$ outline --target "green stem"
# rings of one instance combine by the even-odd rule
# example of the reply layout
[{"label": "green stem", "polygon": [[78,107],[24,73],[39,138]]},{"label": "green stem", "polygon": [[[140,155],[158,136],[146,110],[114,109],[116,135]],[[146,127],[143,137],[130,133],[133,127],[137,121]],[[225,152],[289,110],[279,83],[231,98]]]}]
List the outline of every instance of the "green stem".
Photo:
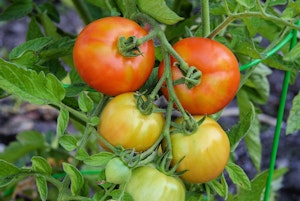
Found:
[{"label": "green stem", "polygon": [[166,75],[164,73],[156,85],[155,88],[154,88],[149,96],[150,100],[155,100],[156,95],[157,95],[164,83],[166,79]]},{"label": "green stem", "polygon": [[187,73],[189,66],[182,58],[174,49],[170,43],[169,44],[168,40],[165,35],[164,32],[160,31],[162,32],[158,32],[157,36],[161,43],[161,46],[165,48],[165,50],[171,54],[177,61],[180,65],[180,69],[185,73]]},{"label": "green stem", "polygon": [[137,13],[133,16],[133,20],[140,22],[148,23],[153,29],[153,35],[157,37],[158,38],[160,42],[162,47],[163,47],[179,62],[181,70],[186,73],[187,72],[189,67],[188,65],[174,49],[166,37],[164,32],[161,28],[159,24],[153,19],[149,16],[145,14],[141,13]]},{"label": "green stem", "polygon": [[80,0],[72,0],[72,2],[76,9],[79,15],[85,24],[88,24],[93,21],[93,17],[91,15],[85,2],[86,1]]},{"label": "green stem", "polygon": [[173,157],[172,150],[172,145],[170,135],[170,127],[172,114],[173,108],[173,102],[171,101],[169,101],[167,110],[166,115],[166,124],[164,128],[163,136],[165,140],[166,144],[166,147],[169,153],[168,156],[168,166],[170,166],[171,161]]},{"label": "green stem", "polygon": [[170,57],[168,53],[167,51],[164,57],[164,66],[165,66],[164,70],[164,74],[166,74],[166,80],[169,96],[169,101],[174,102],[176,105],[181,114],[182,114],[183,120],[188,120],[189,118],[189,117],[182,106],[175,92],[173,84],[172,75],[171,70]]},{"label": "green stem", "polygon": [[93,131],[93,132],[100,141],[110,150],[114,153],[118,152],[117,151],[117,149],[112,145],[101,135],[100,135],[96,129],[91,130]]},{"label": "green stem", "polygon": [[157,34],[156,31],[152,31],[150,32],[145,36],[141,38],[137,39],[137,44],[136,42],[137,46],[138,46],[148,41],[149,40],[154,39],[152,38],[156,37]]},{"label": "green stem", "polygon": [[[65,105],[65,108],[69,110],[68,111],[72,112],[73,115],[80,118],[84,118],[85,123],[85,130],[82,138],[78,147],[78,151],[79,150],[85,146],[92,132],[95,130],[94,127],[89,124],[90,120],[90,118],[94,117],[96,115],[98,116],[105,104],[109,97],[108,96],[104,96],[99,103],[96,108],[91,115],[92,116],[87,117],[81,113]],[[62,185],[59,191],[58,199],[56,200],[61,201],[66,200],[65,196],[65,192],[67,192],[69,187],[70,182],[70,178],[66,175],[63,180]],[[75,159],[72,164],[75,166],[78,166],[76,165],[80,162],[76,159]]]},{"label": "green stem", "polygon": [[89,118],[84,114],[70,107],[69,106],[62,103],[58,104],[60,105],[55,105],[59,107],[59,108],[63,108],[67,110],[75,117],[80,120],[84,122],[89,123]]},{"label": "green stem", "polygon": [[209,6],[209,0],[202,0],[201,3],[202,18],[203,26],[203,31],[202,35],[205,37],[209,35],[210,31],[210,23]]}]

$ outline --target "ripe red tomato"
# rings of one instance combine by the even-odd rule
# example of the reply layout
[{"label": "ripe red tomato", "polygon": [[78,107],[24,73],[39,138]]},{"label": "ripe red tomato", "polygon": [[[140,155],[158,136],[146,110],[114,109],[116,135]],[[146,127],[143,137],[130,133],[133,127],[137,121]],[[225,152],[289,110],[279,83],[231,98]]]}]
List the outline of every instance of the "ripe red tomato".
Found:
[{"label": "ripe red tomato", "polygon": [[[172,151],[173,157],[172,161],[172,165],[176,164],[180,159],[184,158],[179,164],[177,170],[178,172],[188,170],[181,176],[183,180],[192,183],[204,183],[214,179],[220,175],[224,169],[227,163],[229,157],[230,149],[230,145],[229,140],[226,133],[216,121],[211,118],[207,117],[204,121],[198,128],[196,132],[190,135],[186,135],[181,133],[177,133],[171,134]],[[203,116],[193,116],[198,122]],[[183,121],[180,118],[177,122]]]},{"label": "ripe red tomato", "polygon": [[117,96],[110,100],[103,110],[100,116],[100,122],[98,126],[98,130],[99,134],[103,136],[110,143],[115,146],[120,145],[127,149],[133,149],[133,148],[137,151],[143,151],[149,148],[153,145],[160,135],[162,131],[164,124],[164,118],[162,113],[152,113],[149,115],[145,115],[141,113],[137,107],[136,100],[133,93],[129,92]]},{"label": "ripe red tomato", "polygon": [[[191,38],[186,38],[176,43],[173,47],[180,56],[187,62],[189,66],[193,66],[202,72],[201,83],[190,89],[184,84],[179,84],[174,86],[175,92],[184,109],[193,114],[198,115],[215,113],[224,108],[234,97],[238,89],[240,80],[240,73],[237,59],[231,51],[224,45],[216,41],[206,38],[193,37]],[[171,63],[172,79],[177,80],[184,76],[175,64],[176,60],[171,56]],[[161,62],[158,72],[158,76],[161,77],[164,71],[164,62]],[[167,88],[162,88],[162,91],[165,97],[169,98],[168,92]]]},{"label": "ripe red tomato", "polygon": [[133,170],[131,177],[126,185],[125,191],[129,193],[135,201],[168,201],[166,200],[173,201],[185,201],[185,187],[183,183],[177,178],[170,176],[168,176],[153,167],[149,166],[143,166],[137,168]]},{"label": "ripe red tomato", "polygon": [[118,48],[118,39],[122,36],[126,38],[133,36],[140,38],[147,35],[147,31],[132,20],[120,17],[107,17],[95,21],[86,26],[77,37],[73,51],[73,57],[75,66],[81,78],[90,86],[96,90],[105,94],[113,96],[123,93],[136,91],[145,83],[151,72],[155,61],[153,41],[149,40],[138,47],[143,54],[135,57],[126,57],[119,53]]}]

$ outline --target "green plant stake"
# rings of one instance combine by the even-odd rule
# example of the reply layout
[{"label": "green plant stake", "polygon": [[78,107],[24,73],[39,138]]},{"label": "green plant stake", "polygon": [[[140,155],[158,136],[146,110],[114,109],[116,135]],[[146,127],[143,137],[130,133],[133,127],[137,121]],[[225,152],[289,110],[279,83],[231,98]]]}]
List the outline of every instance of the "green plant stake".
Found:
[{"label": "green plant stake", "polygon": [[[272,179],[273,179],[273,174],[274,172],[276,159],[280,136],[282,120],[283,119],[284,111],[286,100],[288,89],[290,77],[290,71],[286,71],[285,73],[284,80],[283,82],[281,95],[279,108],[277,116],[277,121],[274,136],[272,150],[272,152],[269,165],[269,172],[267,180],[265,192],[264,197],[264,201],[268,201],[270,195]],[[290,48],[291,49],[295,47],[297,42],[297,31],[293,30],[289,36],[292,35],[291,41]],[[300,25],[300,21],[298,21],[296,25]]]}]

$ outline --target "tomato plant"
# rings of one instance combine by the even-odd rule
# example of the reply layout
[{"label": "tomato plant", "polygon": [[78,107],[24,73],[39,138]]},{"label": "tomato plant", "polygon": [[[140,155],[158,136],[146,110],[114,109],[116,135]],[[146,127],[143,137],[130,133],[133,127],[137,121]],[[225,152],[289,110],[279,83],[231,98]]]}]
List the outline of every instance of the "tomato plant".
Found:
[{"label": "tomato plant", "polygon": [[149,148],[158,138],[162,131],[164,123],[163,113],[152,113],[149,115],[145,115],[141,113],[137,107],[137,101],[133,93],[125,93],[117,96],[110,101],[105,107],[100,117],[100,123],[98,127],[99,134],[103,136],[110,143],[115,146],[120,145],[128,149],[134,149],[137,151],[143,151]]},{"label": "tomato plant", "polygon": [[[299,94],[289,105],[290,114],[284,116],[286,96],[288,101],[299,91],[299,87],[287,95],[289,84],[298,83],[296,78],[300,69],[299,39],[300,23],[300,8],[299,1],[200,0],[187,0],[174,1],[166,0],[138,0],[86,1],[64,0],[60,1],[46,0],[41,1],[25,0],[12,1],[2,0],[0,4],[0,120],[1,124],[0,165],[0,200],[47,200],[52,201],[79,200],[120,200],[124,201],[143,200],[217,200],[260,201],[264,194],[264,201],[274,194],[278,185],[270,185],[276,178],[280,182],[287,168],[274,169],[279,138],[283,130],[280,124],[285,121],[286,134],[296,133],[300,129]],[[268,76],[278,79],[277,72],[285,72],[282,94],[272,94],[273,108],[279,106],[276,126],[268,103],[272,85]],[[275,128],[274,139],[269,171],[265,165],[269,140],[265,141],[267,135],[261,135],[265,130],[261,122]],[[14,44],[21,39],[15,37],[20,26],[27,26],[20,30],[23,42],[15,47],[7,45],[8,37]],[[247,178],[248,170],[253,179]],[[47,124],[56,124],[56,128]]]},{"label": "tomato plant", "polygon": [[149,76],[154,65],[154,48],[153,41],[150,40],[137,47],[139,49],[140,53],[134,50],[137,55],[126,56],[122,51],[120,38],[123,37],[127,38],[132,37],[141,38],[147,35],[147,31],[145,30],[134,21],[120,17],[107,17],[94,21],[86,26],[77,37],[73,50],[74,64],[79,74],[84,81],[93,88],[102,93],[113,96],[123,93],[136,91],[144,84]]},{"label": "tomato plant", "polygon": [[[229,157],[230,147],[229,141],[226,133],[217,122],[213,119],[209,117],[205,117],[205,119],[200,125],[195,133],[189,134],[179,133],[175,133],[171,134],[172,150],[173,155],[173,159],[172,163],[173,165],[183,158],[183,160],[179,164],[177,171],[182,171],[187,170],[181,177],[186,181],[193,183],[204,183],[216,178],[221,174],[225,167],[227,163]],[[194,116],[195,120],[200,120],[203,116]],[[182,120],[176,120],[180,122]]]},{"label": "tomato plant", "polygon": [[170,176],[168,176],[153,167],[149,166],[142,166],[144,167],[139,167],[133,170],[132,175],[126,186],[126,191],[132,196],[135,201],[154,201],[152,200],[161,201],[169,200],[176,201],[185,201],[185,188],[183,183],[177,178]]},{"label": "tomato plant", "polygon": [[[229,104],[229,103],[234,97],[238,89],[240,81],[240,74],[237,60],[233,53],[225,46],[217,41],[206,38],[193,37],[191,38],[186,38],[176,43],[173,47],[177,52],[189,66],[193,66],[200,70],[202,74],[201,79],[199,84],[190,89],[184,84],[178,84],[173,87],[177,96],[184,109],[185,109],[192,114],[212,114],[219,111]],[[173,56],[171,59],[171,69],[173,82],[183,77],[182,71],[177,67],[178,63]],[[164,62],[161,62],[159,67],[158,76],[161,77],[164,71]],[[163,94],[168,98],[169,96],[167,88],[162,88]]]}]

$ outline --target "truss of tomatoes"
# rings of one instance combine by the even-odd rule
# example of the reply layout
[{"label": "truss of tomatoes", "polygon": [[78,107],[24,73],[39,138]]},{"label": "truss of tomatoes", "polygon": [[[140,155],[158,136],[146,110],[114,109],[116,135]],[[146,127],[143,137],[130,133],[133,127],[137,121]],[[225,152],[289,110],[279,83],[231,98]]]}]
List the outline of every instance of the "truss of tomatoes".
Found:
[{"label": "truss of tomatoes", "polygon": [[[159,137],[164,127],[164,118],[162,113],[153,113],[149,115],[142,114],[137,108],[137,104],[133,92],[137,91],[148,79],[155,63],[154,43],[151,39],[139,46],[140,55],[133,57],[127,57],[118,52],[118,41],[121,36],[127,38],[133,36],[140,38],[148,35],[147,31],[134,21],[120,17],[107,17],[95,21],[85,27],[76,40],[73,51],[74,64],[79,75],[89,86],[102,93],[113,97],[105,107],[100,116],[100,123],[98,127],[99,134],[114,146],[121,146],[127,149],[134,149],[138,151],[146,151]],[[185,84],[174,84],[174,91],[183,108],[198,120],[204,116],[218,112],[228,105],[238,91],[240,80],[240,74],[237,60],[233,53],[224,45],[216,41],[206,38],[193,37],[183,39],[174,44],[173,48],[189,66],[193,66],[202,73],[200,83],[192,88],[188,88]],[[187,182],[196,183],[204,183],[216,178],[221,174],[225,167],[229,156],[230,146],[226,133],[216,121],[206,116],[205,121],[199,126],[195,133],[188,135],[180,133],[171,134],[173,157],[172,166],[183,157],[185,157],[178,167],[178,171],[188,170],[180,177]],[[135,186],[147,186],[146,180],[141,180],[136,174],[146,174],[150,179],[163,176],[151,176],[151,174],[160,175],[152,168],[144,168],[134,171],[132,179],[128,179],[129,183],[127,190],[134,189],[134,196],[139,196]],[[175,58],[170,55],[172,81],[176,81],[183,77],[182,73]],[[158,78],[162,77],[166,67],[163,60],[158,69]],[[161,89],[164,96],[169,99],[169,89],[164,85]],[[180,189],[184,189],[183,184],[179,183]],[[134,183],[134,188],[131,188],[130,183]],[[183,120],[178,119],[179,123]]]}]

